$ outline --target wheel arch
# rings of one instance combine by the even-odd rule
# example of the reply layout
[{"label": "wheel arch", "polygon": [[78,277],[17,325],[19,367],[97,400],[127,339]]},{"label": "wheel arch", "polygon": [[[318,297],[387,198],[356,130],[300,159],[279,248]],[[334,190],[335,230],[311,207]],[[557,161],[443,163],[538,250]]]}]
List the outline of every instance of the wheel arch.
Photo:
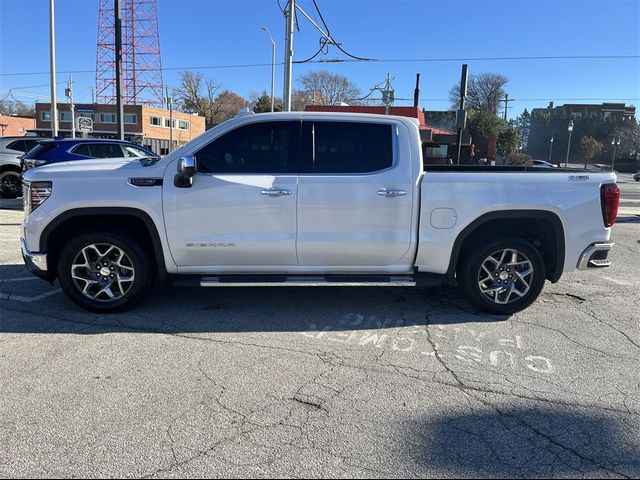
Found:
[{"label": "wheel arch", "polygon": [[[149,215],[140,209],[127,207],[87,207],[68,210],[59,215],[47,225],[40,236],[39,245],[39,251],[48,253],[48,264],[53,266],[57,265],[57,257],[64,242],[79,230],[93,227],[106,226],[114,226],[120,229],[125,229],[139,239],[142,247],[152,255],[151,259],[157,270],[159,278],[162,280],[167,277],[167,270],[165,265],[162,245],[157,227]],[[48,274],[51,280],[57,276],[57,272],[52,271]],[[151,245],[151,249],[146,249],[146,245]]]},{"label": "wheel arch", "polygon": [[488,212],[477,218],[461,231],[454,242],[450,261],[446,276],[448,282],[454,283],[457,269],[463,254],[474,242],[496,237],[502,234],[516,236],[527,237],[533,241],[536,246],[542,250],[546,271],[546,278],[553,283],[557,282],[560,278],[564,268],[565,254],[565,234],[563,224],[560,218],[556,213],[545,210],[503,210],[505,211]]}]

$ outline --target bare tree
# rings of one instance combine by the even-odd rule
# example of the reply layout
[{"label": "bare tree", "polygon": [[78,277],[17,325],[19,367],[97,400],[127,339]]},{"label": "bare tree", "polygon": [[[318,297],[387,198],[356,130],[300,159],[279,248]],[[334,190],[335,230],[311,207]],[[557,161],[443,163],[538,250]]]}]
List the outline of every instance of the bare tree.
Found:
[{"label": "bare tree", "polygon": [[[500,74],[492,73],[481,73],[483,74],[469,76],[466,101],[467,108],[475,110],[482,110],[497,115],[500,100],[505,97],[506,92],[503,87],[509,81],[506,77]],[[460,102],[460,89],[459,85],[453,85],[449,93],[452,109],[458,109]]]},{"label": "bare tree", "polygon": [[308,103],[312,103],[318,105],[340,105],[341,102],[349,103],[353,103],[362,96],[360,89],[355,84],[345,77],[325,71],[317,71],[303,75],[298,78],[298,83],[300,87],[300,92]]},{"label": "bare tree", "polygon": [[24,117],[35,117],[35,108],[26,104],[25,102],[4,99],[0,101],[0,115],[14,115]]},{"label": "bare tree", "polygon": [[247,105],[246,100],[238,95],[228,90],[221,91],[223,86],[212,79],[204,79],[200,73],[188,71],[181,72],[181,84],[176,90],[176,99],[181,109],[189,113],[196,113],[201,116],[205,117],[207,126],[211,126],[222,122],[236,115],[240,109]]}]

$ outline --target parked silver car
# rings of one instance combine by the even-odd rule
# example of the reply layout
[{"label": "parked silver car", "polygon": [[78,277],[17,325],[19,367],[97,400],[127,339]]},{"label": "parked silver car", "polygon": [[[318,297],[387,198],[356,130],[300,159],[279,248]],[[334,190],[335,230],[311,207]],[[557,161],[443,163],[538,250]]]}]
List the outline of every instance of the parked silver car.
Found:
[{"label": "parked silver car", "polygon": [[22,193],[20,157],[37,145],[37,142],[42,138],[31,136],[23,136],[21,137],[0,137],[0,197],[12,199],[19,197]]}]

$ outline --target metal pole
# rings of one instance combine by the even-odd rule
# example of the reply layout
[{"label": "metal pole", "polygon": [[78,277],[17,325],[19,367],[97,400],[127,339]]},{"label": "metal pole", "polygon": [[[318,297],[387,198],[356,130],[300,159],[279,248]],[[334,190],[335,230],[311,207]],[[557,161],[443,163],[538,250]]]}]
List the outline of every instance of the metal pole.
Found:
[{"label": "metal pole", "polygon": [[289,7],[288,12],[285,13],[286,21],[285,54],[284,62],[285,66],[284,81],[284,89],[283,100],[284,104],[283,109],[285,111],[291,111],[291,100],[292,70],[293,48],[294,23],[295,9],[295,0],[289,0]]},{"label": "metal pole", "polygon": [[572,132],[571,130],[569,133],[567,148],[565,163],[565,169],[568,165],[568,162],[569,156],[571,140]]},{"label": "metal pole", "polygon": [[170,115],[169,117],[170,119],[169,125],[170,129],[170,142],[168,150],[170,154],[173,150],[173,117],[172,98],[169,94],[169,90],[167,85],[166,90],[166,98],[169,109]]},{"label": "metal pole", "polygon": [[72,138],[76,138],[75,114],[75,107],[73,97],[73,81],[71,76],[69,76],[68,85],[68,96],[70,104],[71,118],[71,134]]},{"label": "metal pole", "polygon": [[505,123],[507,120],[507,114],[508,102],[509,102],[508,98],[508,94],[505,94],[505,102],[504,119]]},{"label": "metal pole", "polygon": [[[274,95],[275,81],[275,57],[276,53],[275,48],[275,43],[272,38],[272,60],[271,83],[271,112],[275,111]],[[271,37],[271,35],[269,32],[269,36]]]},{"label": "metal pole", "polygon": [[114,9],[115,45],[115,60],[116,104],[116,114],[117,136],[120,140],[124,140],[124,115],[122,99],[122,22],[120,0],[114,0]]},{"label": "metal pole", "polygon": [[614,143],[614,147],[612,161],[611,172],[614,172],[614,167],[615,161],[616,149],[617,145],[618,144]]},{"label": "metal pole", "polygon": [[[462,67],[462,71],[460,87],[460,104],[459,115],[464,115],[463,111],[464,111],[465,98],[467,93],[467,73],[468,65],[463,63]],[[463,128],[458,127],[457,144],[457,164],[460,165],[461,152],[461,148]]]},{"label": "metal pole", "polygon": [[549,162],[551,162],[552,154],[552,149],[554,140],[552,136],[550,140],[549,158]]},{"label": "metal pole", "polygon": [[50,71],[51,93],[51,118],[52,136],[54,137],[58,136],[58,116],[57,109],[56,86],[56,76],[55,71],[56,67],[55,56],[55,30],[54,7],[54,0],[49,0],[49,10],[50,32]]}]

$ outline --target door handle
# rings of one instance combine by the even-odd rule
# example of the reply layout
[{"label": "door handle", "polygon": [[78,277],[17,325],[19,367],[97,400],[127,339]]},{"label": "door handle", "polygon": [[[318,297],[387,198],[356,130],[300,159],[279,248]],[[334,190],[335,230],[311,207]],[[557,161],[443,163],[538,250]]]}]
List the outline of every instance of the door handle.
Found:
[{"label": "door handle", "polygon": [[392,190],[382,189],[377,192],[377,195],[387,197],[396,197],[403,196],[407,195],[407,191],[401,190]]},{"label": "door handle", "polygon": [[273,197],[287,195],[291,195],[291,191],[287,189],[282,189],[272,188],[270,189],[265,189],[260,192],[263,195],[271,196]]}]

